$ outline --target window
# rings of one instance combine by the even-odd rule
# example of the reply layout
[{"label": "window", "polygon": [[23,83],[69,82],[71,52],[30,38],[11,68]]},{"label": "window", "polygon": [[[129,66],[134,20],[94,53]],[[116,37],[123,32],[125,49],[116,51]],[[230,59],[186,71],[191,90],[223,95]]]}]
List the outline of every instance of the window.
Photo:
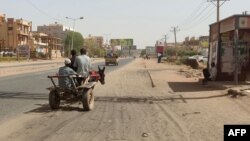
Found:
[{"label": "window", "polygon": [[8,27],[8,30],[13,30],[13,27]]}]

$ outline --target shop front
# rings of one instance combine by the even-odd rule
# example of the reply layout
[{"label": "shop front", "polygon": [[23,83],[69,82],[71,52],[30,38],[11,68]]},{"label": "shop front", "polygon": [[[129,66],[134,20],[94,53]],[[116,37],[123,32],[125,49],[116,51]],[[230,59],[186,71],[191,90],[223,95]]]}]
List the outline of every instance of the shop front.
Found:
[{"label": "shop front", "polygon": [[228,81],[246,81],[248,78],[249,80],[250,62],[250,16],[249,15],[235,15],[210,25],[210,37],[209,54],[209,58],[208,67],[210,67],[212,62],[216,63],[217,71],[217,80]]}]

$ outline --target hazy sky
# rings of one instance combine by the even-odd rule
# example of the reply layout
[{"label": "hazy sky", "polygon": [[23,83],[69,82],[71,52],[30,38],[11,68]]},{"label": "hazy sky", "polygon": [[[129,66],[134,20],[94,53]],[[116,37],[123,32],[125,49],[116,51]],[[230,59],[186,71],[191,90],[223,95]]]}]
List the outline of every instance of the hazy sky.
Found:
[{"label": "hazy sky", "polygon": [[[33,30],[36,30],[36,26],[53,23],[56,21],[67,26],[73,26],[73,22],[65,18],[66,16],[74,18],[83,16],[85,19],[76,21],[76,30],[80,32],[85,37],[89,34],[94,35],[104,36],[105,40],[112,38],[134,38],[134,44],[141,48],[148,46],[154,45],[156,41],[162,38],[164,34],[168,34],[169,37],[168,42],[174,42],[173,33],[170,31],[171,27],[178,26],[180,30],[177,33],[177,41],[183,41],[186,36],[193,36],[208,35],[209,25],[210,24],[216,21],[216,9],[214,5],[206,0],[0,0],[0,13],[4,13],[7,17],[22,18],[33,22]],[[221,19],[225,18],[234,14],[240,14],[244,11],[249,11],[250,15],[250,0],[232,0],[225,2],[221,9]]]}]

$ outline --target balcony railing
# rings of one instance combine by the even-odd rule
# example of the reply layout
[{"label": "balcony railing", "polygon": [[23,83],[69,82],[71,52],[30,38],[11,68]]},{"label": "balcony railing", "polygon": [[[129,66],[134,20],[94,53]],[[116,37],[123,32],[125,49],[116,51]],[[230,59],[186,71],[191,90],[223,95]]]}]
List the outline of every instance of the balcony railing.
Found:
[{"label": "balcony railing", "polygon": [[17,30],[17,33],[20,34],[24,35],[31,36],[31,33],[29,31]]}]

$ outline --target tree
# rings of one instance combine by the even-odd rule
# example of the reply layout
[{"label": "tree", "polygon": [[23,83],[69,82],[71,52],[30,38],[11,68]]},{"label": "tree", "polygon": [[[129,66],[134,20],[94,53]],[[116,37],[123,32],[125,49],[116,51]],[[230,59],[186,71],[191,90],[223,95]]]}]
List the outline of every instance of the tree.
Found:
[{"label": "tree", "polygon": [[88,52],[90,57],[94,57],[95,56],[100,57],[104,57],[105,56],[105,52],[106,52],[104,48],[96,47],[90,47],[89,49],[88,47]]},{"label": "tree", "polygon": [[[73,43],[73,49],[77,50],[76,51],[76,52],[80,52],[80,50],[83,46],[84,42],[83,35],[82,37],[81,33],[77,32],[74,32]],[[65,39],[64,40],[64,44],[65,46],[64,51],[65,49],[65,54],[67,55],[71,54],[69,53],[71,49],[72,48],[70,48],[72,44],[72,38],[73,32],[71,31],[70,30],[67,34]]]}]

